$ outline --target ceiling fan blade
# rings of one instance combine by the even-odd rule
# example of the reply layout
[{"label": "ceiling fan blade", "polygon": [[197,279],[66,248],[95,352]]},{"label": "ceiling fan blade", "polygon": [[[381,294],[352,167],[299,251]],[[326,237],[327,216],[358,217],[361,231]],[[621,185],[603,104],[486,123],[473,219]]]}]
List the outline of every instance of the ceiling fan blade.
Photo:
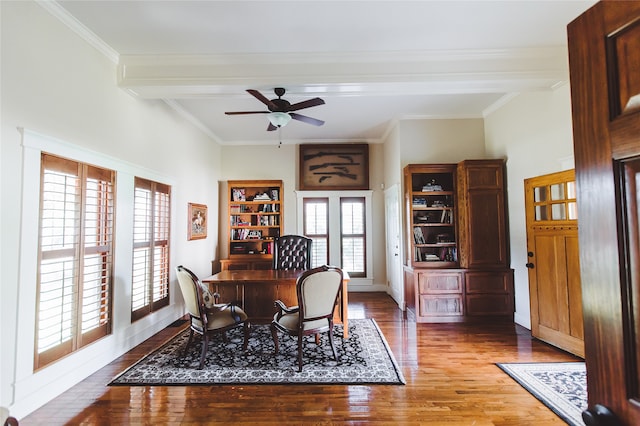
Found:
[{"label": "ceiling fan blade", "polygon": [[239,112],[225,112],[226,115],[233,115],[252,114],[267,114],[271,112],[269,111],[243,111]]},{"label": "ceiling fan blade", "polygon": [[279,128],[275,126],[271,123],[269,123],[267,130],[268,131],[274,131],[278,129]]},{"label": "ceiling fan blade", "polygon": [[253,89],[249,89],[246,91],[266,105],[270,110],[273,110],[277,108],[275,104],[270,100],[268,99],[258,91]]},{"label": "ceiling fan blade", "polygon": [[322,126],[325,122],[321,120],[310,117],[295,113],[290,113],[291,118],[300,121],[305,122],[305,123],[317,126]]},{"label": "ceiling fan blade", "polygon": [[290,105],[289,110],[290,111],[296,111],[302,109],[320,105],[325,104],[325,101],[322,99],[317,97],[311,99]]}]

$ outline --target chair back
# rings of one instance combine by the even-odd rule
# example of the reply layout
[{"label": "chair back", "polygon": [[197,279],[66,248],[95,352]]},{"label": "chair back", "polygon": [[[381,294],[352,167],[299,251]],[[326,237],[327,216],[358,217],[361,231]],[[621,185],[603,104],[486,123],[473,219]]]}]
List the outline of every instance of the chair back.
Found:
[{"label": "chair back", "polygon": [[342,270],[336,267],[324,265],[307,271],[298,278],[297,285],[297,294],[300,311],[299,317],[303,321],[308,321],[323,318],[328,318],[333,316],[336,303],[342,288],[343,275]]},{"label": "chair back", "polygon": [[274,242],[273,265],[273,269],[284,270],[307,270],[311,268],[311,248],[312,240],[304,236],[296,235],[284,235],[276,238]]},{"label": "chair back", "polygon": [[203,303],[200,286],[201,286],[200,282],[197,276],[188,269],[181,265],[176,267],[176,271],[179,284],[187,310],[191,317],[200,318],[201,314],[200,309]]}]

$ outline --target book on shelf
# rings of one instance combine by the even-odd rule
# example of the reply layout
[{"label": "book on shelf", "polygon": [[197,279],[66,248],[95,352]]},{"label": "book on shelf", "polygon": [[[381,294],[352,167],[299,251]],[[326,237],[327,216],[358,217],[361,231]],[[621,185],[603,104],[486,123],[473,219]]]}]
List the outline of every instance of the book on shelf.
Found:
[{"label": "book on shelf", "polygon": [[425,239],[421,228],[419,227],[414,227],[414,239],[416,244],[425,244]]},{"label": "book on shelf", "polygon": [[442,223],[448,224],[452,223],[452,219],[451,212],[450,210],[443,210],[442,213],[440,221]]},{"label": "book on shelf", "polygon": [[425,207],[427,206],[427,202],[426,198],[420,197],[414,197],[412,203],[414,207]]}]

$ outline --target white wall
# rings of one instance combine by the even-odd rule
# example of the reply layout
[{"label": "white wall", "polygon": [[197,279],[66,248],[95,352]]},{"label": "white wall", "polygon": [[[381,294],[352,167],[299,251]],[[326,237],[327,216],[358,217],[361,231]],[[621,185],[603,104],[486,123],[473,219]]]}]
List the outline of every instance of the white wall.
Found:
[{"label": "white wall", "polygon": [[[171,305],[132,325],[129,319],[130,295],[131,211],[132,181],[136,175],[172,184],[171,265],[183,263],[193,268],[197,274],[207,274],[218,241],[217,192],[221,166],[219,146],[161,102],[135,99],[116,87],[116,65],[33,2],[0,2],[1,24],[1,133],[0,284],[1,336],[3,349],[0,353],[0,406],[9,407],[12,415],[20,418],[161,329],[182,314],[183,309],[173,273],[171,279]],[[115,316],[113,334],[35,373],[32,368],[35,327],[35,273],[36,269],[39,166],[39,149],[73,157],[117,170],[117,206],[113,304]],[[209,204],[209,234],[205,240],[187,241],[187,202]],[[19,127],[27,129],[24,147]]]},{"label": "white wall", "polygon": [[514,321],[530,329],[530,311],[528,277],[525,265],[527,262],[526,229],[524,203],[524,179],[573,168],[573,144],[571,116],[570,89],[568,83],[552,92],[544,92],[521,94],[485,118],[485,135],[487,155],[491,157],[505,157],[507,161],[507,181],[511,260],[511,265],[514,270],[516,303]]},{"label": "white wall", "polygon": [[483,119],[429,119],[427,120],[404,120],[399,123],[400,159],[402,167],[408,164],[449,163],[457,163],[466,159],[480,159],[485,158],[484,135]]},{"label": "white wall", "polygon": [[[297,145],[282,145],[279,149],[276,141],[273,146],[223,146],[222,151],[223,162],[221,170],[225,180],[221,181],[220,192],[220,203],[221,215],[226,214],[226,180],[242,180],[269,179],[283,180],[284,224],[284,233],[297,233],[297,211],[295,191],[298,187],[298,168],[299,150]],[[383,190],[384,174],[384,146],[380,144],[369,144],[369,185],[373,193],[372,199],[373,225],[372,240],[373,256],[373,275],[366,280],[372,285],[361,287],[358,284],[359,279],[353,278],[350,284],[350,291],[386,291],[386,264],[385,259],[386,253],[384,219],[384,194]],[[221,241],[225,241],[227,237],[226,223],[221,222],[220,230]],[[228,255],[228,248],[221,244],[218,259],[225,259]]]}]

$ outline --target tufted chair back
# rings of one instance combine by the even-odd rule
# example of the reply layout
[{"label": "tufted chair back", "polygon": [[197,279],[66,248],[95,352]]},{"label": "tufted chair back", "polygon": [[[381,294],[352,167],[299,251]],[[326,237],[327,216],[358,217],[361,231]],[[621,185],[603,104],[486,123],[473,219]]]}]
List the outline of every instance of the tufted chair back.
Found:
[{"label": "tufted chair back", "polygon": [[292,270],[296,269],[303,270],[307,270],[311,268],[311,246],[312,240],[304,236],[296,235],[286,235],[275,238],[273,261],[273,269],[286,270]]}]

